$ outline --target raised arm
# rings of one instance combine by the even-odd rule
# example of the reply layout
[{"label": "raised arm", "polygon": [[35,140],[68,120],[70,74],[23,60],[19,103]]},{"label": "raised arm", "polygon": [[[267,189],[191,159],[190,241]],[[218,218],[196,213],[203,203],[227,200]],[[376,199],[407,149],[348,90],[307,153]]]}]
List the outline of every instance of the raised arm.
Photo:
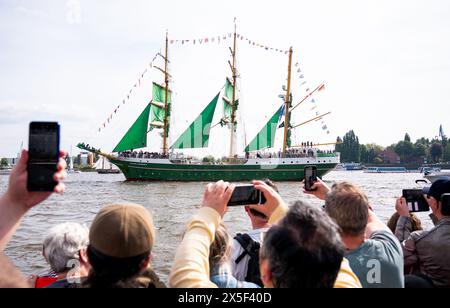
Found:
[{"label": "raised arm", "polygon": [[215,233],[219,224],[227,210],[227,205],[230,199],[234,189],[234,185],[221,181],[215,184],[209,184],[206,188],[203,199],[202,206],[199,212],[189,223],[183,239],[176,253],[175,259],[169,279],[169,285],[174,288],[213,288],[218,287],[210,281],[209,256],[210,247],[214,240]]},{"label": "raised arm", "polygon": [[[0,199],[0,251],[3,251],[20,224],[22,218],[27,212],[31,208],[47,199],[52,193],[50,192],[29,192],[26,187],[28,174],[27,173],[28,152],[24,150],[18,163],[10,175],[8,188],[6,192]],[[58,170],[56,174],[55,172],[54,179],[60,183],[55,187],[54,192],[60,193],[64,192],[65,188],[64,184],[61,182],[66,176],[66,162],[62,159],[65,155],[65,152],[61,152],[61,158],[58,164]]]}]

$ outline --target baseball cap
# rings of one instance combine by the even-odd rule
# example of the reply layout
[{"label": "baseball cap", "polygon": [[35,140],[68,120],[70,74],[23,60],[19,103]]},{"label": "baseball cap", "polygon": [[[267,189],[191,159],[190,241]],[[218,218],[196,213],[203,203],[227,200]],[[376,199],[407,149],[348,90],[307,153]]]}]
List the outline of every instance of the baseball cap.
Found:
[{"label": "baseball cap", "polygon": [[107,256],[118,258],[128,258],[138,256],[151,251],[154,243],[155,235],[153,221],[151,215],[147,209],[140,205],[134,204],[112,204],[102,209],[95,218],[91,226],[89,236],[90,245],[98,251]]},{"label": "baseball cap", "polygon": [[430,186],[432,187],[427,187],[423,188],[423,193],[429,196],[433,197],[437,200],[440,201],[443,194],[450,193],[450,177],[442,177],[436,181]]}]

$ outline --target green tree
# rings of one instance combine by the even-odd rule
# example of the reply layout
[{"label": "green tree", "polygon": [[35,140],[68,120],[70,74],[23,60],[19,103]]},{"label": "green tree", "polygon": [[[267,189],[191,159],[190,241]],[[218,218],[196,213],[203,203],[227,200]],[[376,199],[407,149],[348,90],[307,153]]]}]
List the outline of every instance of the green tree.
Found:
[{"label": "green tree", "polygon": [[425,145],[428,149],[430,146],[430,140],[423,137],[422,138],[417,140],[416,143],[416,145],[419,144]]},{"label": "green tree", "polygon": [[6,158],[2,158],[0,161],[0,166],[2,167],[6,167],[10,164],[8,164],[8,160]]},{"label": "green tree", "polygon": [[402,162],[409,162],[412,160],[414,151],[414,146],[411,142],[405,141],[400,141],[395,147],[395,151],[400,157]]},{"label": "green tree", "polygon": [[420,143],[416,143],[414,147],[414,157],[418,159],[419,158],[426,158],[428,155],[428,149],[425,145]]},{"label": "green tree", "polygon": [[404,139],[405,142],[411,142],[411,138],[409,134],[407,132]]},{"label": "green tree", "polygon": [[343,162],[360,162],[361,152],[360,146],[359,139],[356,135],[353,130],[351,130],[344,136],[342,146],[341,144],[340,150],[341,154],[341,158]]},{"label": "green tree", "polygon": [[362,145],[360,146],[361,156],[361,162],[366,163],[376,163],[375,160],[380,154],[384,149],[382,146],[372,143],[373,144]]},{"label": "green tree", "polygon": [[360,159],[362,163],[369,163],[370,161],[368,150],[366,145],[362,144],[361,146],[360,144]]},{"label": "green tree", "polygon": [[450,144],[447,144],[447,145],[444,150],[444,161],[446,162],[450,162]]},{"label": "green tree", "polygon": [[439,162],[443,155],[443,148],[441,143],[434,142],[436,143],[433,143],[430,149],[430,154],[433,161],[434,162]]}]

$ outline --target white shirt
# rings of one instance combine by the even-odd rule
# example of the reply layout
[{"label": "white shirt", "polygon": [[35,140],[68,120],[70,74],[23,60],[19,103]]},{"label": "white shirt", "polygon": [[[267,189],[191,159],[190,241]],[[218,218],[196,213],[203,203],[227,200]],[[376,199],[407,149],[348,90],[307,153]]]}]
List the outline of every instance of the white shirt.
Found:
[{"label": "white shirt", "polygon": [[[235,278],[239,281],[245,281],[248,269],[248,263],[250,259],[250,255],[247,255],[242,259],[240,263],[236,264],[236,260],[241,256],[245,249],[240,245],[238,241],[234,240],[233,241],[232,253],[231,257],[232,273]],[[260,229],[252,230],[246,233],[256,242],[262,244],[264,235],[268,230],[270,228],[264,228]]]}]

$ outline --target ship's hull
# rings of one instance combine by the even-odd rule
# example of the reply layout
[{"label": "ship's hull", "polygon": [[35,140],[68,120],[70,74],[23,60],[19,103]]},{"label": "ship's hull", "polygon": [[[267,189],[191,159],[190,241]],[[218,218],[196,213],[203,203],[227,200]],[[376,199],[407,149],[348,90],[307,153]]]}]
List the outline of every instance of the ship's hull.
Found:
[{"label": "ship's hull", "polygon": [[252,160],[244,164],[179,164],[173,163],[166,159],[119,159],[109,159],[114,164],[121,170],[128,181],[217,181],[221,180],[228,181],[250,181],[256,179],[270,179],[274,181],[298,181],[304,178],[304,169],[306,166],[313,165],[317,166],[318,172],[318,176],[322,177],[327,173],[335,168],[339,162],[339,158],[313,159],[304,158],[300,159],[293,158],[281,159]]}]

